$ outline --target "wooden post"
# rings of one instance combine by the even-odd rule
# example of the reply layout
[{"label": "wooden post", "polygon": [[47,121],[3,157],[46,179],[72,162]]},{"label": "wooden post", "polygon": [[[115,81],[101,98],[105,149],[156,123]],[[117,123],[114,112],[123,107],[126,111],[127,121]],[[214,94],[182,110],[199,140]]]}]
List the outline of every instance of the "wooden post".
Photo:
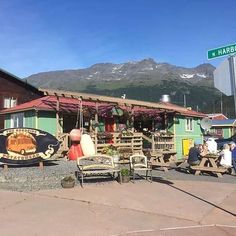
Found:
[{"label": "wooden post", "polygon": [[39,169],[43,170],[44,166],[43,167],[43,162],[41,162],[43,161],[39,162]]},{"label": "wooden post", "polygon": [[168,124],[167,117],[167,113],[165,109],[164,116],[164,122],[165,130],[167,130]]},{"label": "wooden post", "polygon": [[4,164],[4,171],[8,171],[8,165],[6,164]]},{"label": "wooden post", "polygon": [[152,152],[155,152],[155,138],[153,133],[152,136]]},{"label": "wooden post", "polygon": [[35,128],[38,129],[38,110],[36,110],[35,113]]},{"label": "wooden post", "polygon": [[56,105],[56,136],[58,139],[59,135],[59,98],[60,97],[56,96],[57,100]]},{"label": "wooden post", "polygon": [[98,132],[98,103],[96,102],[95,108],[96,106],[95,120],[95,125],[96,123],[95,128],[95,150],[97,154],[97,148],[98,140],[97,136]]},{"label": "wooden post", "polygon": [[134,132],[134,116],[133,105],[131,108],[131,120],[132,126],[131,131]]}]

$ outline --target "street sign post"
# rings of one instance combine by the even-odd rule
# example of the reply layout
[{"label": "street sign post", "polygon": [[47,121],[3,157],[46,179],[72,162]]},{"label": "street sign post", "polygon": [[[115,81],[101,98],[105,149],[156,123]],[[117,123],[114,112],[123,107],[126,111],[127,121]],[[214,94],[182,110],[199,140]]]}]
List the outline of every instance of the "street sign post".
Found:
[{"label": "street sign post", "polygon": [[222,47],[209,50],[208,50],[207,54],[208,58],[208,60],[213,59],[215,58],[224,56],[234,54],[236,53],[236,44],[233,44],[229,45]]},{"label": "street sign post", "polygon": [[[234,95],[235,115],[236,117],[236,64],[236,57],[234,56],[236,53],[236,43],[234,44],[228,45],[218,48],[212,49],[207,51],[208,60],[220,57],[229,55],[228,61],[223,62],[214,72],[214,79],[215,87],[219,89],[219,90],[227,95]],[[225,82],[221,81],[220,80],[225,80],[223,81]]]}]

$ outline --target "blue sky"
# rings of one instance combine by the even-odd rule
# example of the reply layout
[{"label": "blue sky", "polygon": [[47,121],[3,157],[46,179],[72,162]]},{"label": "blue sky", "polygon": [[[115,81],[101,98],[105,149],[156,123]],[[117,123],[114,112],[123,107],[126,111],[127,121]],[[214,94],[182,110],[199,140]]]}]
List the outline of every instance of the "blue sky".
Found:
[{"label": "blue sky", "polygon": [[203,63],[209,62],[216,66],[224,59],[207,61],[207,50],[236,42],[236,29],[235,18],[236,0],[121,0],[42,0],[38,1],[32,0],[0,0],[0,67],[22,78],[35,73],[46,71],[83,68],[88,67],[96,63],[105,62],[120,63],[130,61],[135,61],[150,57],[159,62],[166,62],[180,66],[193,67]]}]

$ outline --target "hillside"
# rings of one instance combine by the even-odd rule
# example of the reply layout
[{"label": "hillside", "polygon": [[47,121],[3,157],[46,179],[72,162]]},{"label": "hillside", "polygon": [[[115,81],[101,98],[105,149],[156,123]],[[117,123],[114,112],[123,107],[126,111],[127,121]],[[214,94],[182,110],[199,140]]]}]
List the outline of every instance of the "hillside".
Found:
[{"label": "hillside", "polygon": [[[68,70],[45,72],[29,76],[25,80],[36,87],[74,91],[78,91],[119,97],[125,93],[127,98],[148,101],[159,101],[162,94],[170,94],[172,102],[180,105],[184,105],[184,93],[186,100],[186,105],[192,107],[193,109],[208,113],[220,112],[220,93],[213,85],[213,72],[215,68],[210,64],[202,64],[194,68],[186,68],[173,65],[166,63],[156,63],[153,59],[149,58],[140,61],[117,64],[109,63],[101,63],[93,65],[89,68],[74,70]],[[225,115],[232,116],[232,99],[224,96],[225,104]]]}]

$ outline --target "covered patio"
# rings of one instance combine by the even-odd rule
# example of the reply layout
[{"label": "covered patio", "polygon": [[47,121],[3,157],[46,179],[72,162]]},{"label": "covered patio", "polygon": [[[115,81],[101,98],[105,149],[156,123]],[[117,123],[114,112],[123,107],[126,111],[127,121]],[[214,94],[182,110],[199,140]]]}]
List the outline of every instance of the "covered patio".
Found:
[{"label": "covered patio", "polygon": [[44,130],[52,134],[58,138],[61,144],[60,153],[66,153],[70,146],[69,134],[72,129],[78,128],[90,134],[94,141],[97,153],[101,152],[106,146],[113,145],[121,150],[128,150],[132,153],[142,152],[147,149],[154,153],[164,151],[176,152],[176,126],[183,126],[182,122],[177,116],[184,117],[193,117],[197,123],[200,118],[206,115],[174,104],[163,102],[156,103],[112,97],[83,93],[75,93],[67,91],[39,89],[44,93],[44,97],[31,101],[3,111],[0,113],[5,114],[5,128],[13,128],[11,124],[11,116],[23,113],[24,121],[24,126]]}]

